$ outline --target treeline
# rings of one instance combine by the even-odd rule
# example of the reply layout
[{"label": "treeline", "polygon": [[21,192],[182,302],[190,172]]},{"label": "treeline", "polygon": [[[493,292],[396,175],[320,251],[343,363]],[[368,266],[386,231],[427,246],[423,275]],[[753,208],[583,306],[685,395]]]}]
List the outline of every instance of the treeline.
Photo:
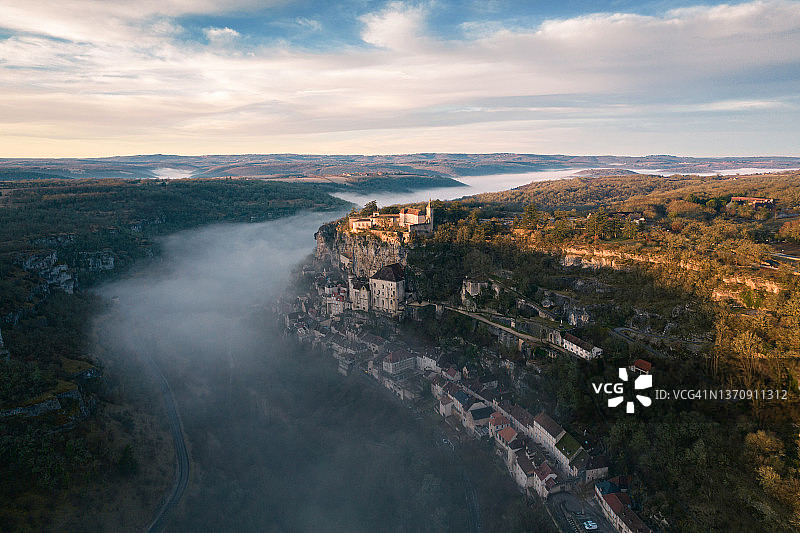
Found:
[{"label": "treeline", "polygon": [[507,191],[480,194],[473,197],[476,204],[483,206],[497,205],[521,211],[524,206],[533,203],[545,210],[570,210],[574,208],[585,212],[600,207],[644,210],[650,205],[666,204],[673,200],[684,200],[690,197],[710,199],[723,199],[738,196],[768,197],[777,199],[779,208],[800,206],[800,193],[797,189],[797,181],[800,177],[796,170],[784,173],[743,176],[692,176],[676,175],[667,177],[654,175],[631,175],[596,178],[579,178],[536,182]]},{"label": "treeline", "polygon": [[292,214],[302,209],[330,209],[345,206],[345,202],[332,197],[317,186],[260,180],[104,180],[45,180],[33,182],[0,182],[0,188],[5,188],[5,208],[0,209],[0,239],[6,252],[10,247],[23,248],[32,239],[63,233],[91,233],[103,228],[128,229],[130,225],[142,224],[143,233],[162,234],[215,221],[251,221],[251,217],[261,220]]}]

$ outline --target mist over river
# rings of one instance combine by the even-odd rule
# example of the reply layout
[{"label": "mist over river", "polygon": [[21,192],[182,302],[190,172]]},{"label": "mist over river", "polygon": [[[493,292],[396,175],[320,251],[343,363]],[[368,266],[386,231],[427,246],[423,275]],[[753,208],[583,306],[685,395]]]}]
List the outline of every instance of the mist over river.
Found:
[{"label": "mist over river", "polygon": [[[99,292],[114,302],[109,313],[103,316],[98,340],[104,351],[137,363],[143,382],[148,376],[147,356],[153,359],[170,385],[182,423],[191,464],[188,486],[181,502],[167,519],[165,531],[492,531],[519,496],[510,478],[492,459],[489,450],[477,444],[456,445],[455,450],[442,442],[444,431],[427,413],[419,414],[406,407],[371,380],[359,374],[343,377],[336,372],[335,362],[283,338],[269,310],[276,296],[285,290],[293,268],[313,251],[315,229],[345,212],[309,213],[259,224],[221,224],[175,234],[163,239],[161,259],[141,267],[126,279],[103,286]],[[430,191],[418,191],[415,199],[427,198]],[[154,389],[153,402],[164,402]],[[165,453],[171,453],[172,442],[165,444]]]},{"label": "mist over river", "polygon": [[381,192],[362,194],[344,192],[334,194],[338,197],[362,206],[372,200],[376,200],[379,206],[427,201],[428,199],[451,200],[486,192],[496,192],[510,189],[536,181],[542,181],[574,177],[575,173],[586,169],[578,168],[563,170],[546,170],[530,172],[469,176],[463,176],[456,178],[464,186],[443,187],[404,192]]}]

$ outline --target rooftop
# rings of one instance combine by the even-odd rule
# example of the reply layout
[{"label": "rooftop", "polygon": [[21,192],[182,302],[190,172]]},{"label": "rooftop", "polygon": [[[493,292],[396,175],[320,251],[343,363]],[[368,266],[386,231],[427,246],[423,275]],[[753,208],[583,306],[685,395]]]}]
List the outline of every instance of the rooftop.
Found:
[{"label": "rooftop", "polygon": [[555,473],[547,462],[543,462],[536,470],[536,474],[539,479],[543,480],[552,474],[556,474]]},{"label": "rooftop", "polygon": [[629,508],[631,501],[627,494],[621,493],[614,493],[603,496],[612,510],[633,533],[651,533],[651,529],[640,519],[638,515]]},{"label": "rooftop", "polygon": [[531,461],[526,455],[524,451],[518,451],[516,454],[516,458],[517,462],[524,473],[528,476],[534,475],[536,468]]},{"label": "rooftop", "polygon": [[402,266],[398,263],[387,265],[380,268],[370,279],[382,280],[383,281],[399,282],[404,280],[404,272]]},{"label": "rooftop", "polygon": [[573,335],[569,333],[564,334],[564,339],[576,345],[585,350],[590,352],[593,350],[594,346],[590,343]]},{"label": "rooftop", "polygon": [[467,409],[475,403],[475,399],[463,390],[458,390],[453,397],[455,401],[459,403],[463,407]]},{"label": "rooftop", "polygon": [[568,458],[572,458],[581,448],[581,447],[577,440],[568,433],[564,432],[561,438],[556,442],[556,447],[564,456]]},{"label": "rooftop", "polygon": [[509,420],[505,416],[498,412],[494,412],[490,417],[490,425],[497,426],[502,426],[500,425],[506,426],[510,424]]},{"label": "rooftop", "polygon": [[386,360],[391,363],[396,363],[410,358],[414,358],[415,356],[406,350],[401,349],[393,352],[388,356],[387,356]]},{"label": "rooftop", "polygon": [[502,440],[508,444],[512,442],[518,433],[513,429],[513,428],[509,426],[500,431],[498,434]]},{"label": "rooftop", "polygon": [[558,438],[560,434],[564,431],[562,427],[545,413],[543,412],[534,417],[535,422],[542,427],[544,431],[545,431],[554,438]]},{"label": "rooftop", "polygon": [[490,407],[480,407],[482,408],[477,408],[470,411],[474,420],[481,420],[489,418],[495,411]]}]

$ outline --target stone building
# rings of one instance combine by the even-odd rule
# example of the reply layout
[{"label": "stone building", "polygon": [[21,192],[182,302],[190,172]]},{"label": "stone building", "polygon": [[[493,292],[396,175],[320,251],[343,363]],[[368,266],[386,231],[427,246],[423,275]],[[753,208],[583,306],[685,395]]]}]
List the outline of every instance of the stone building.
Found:
[{"label": "stone building", "polygon": [[351,304],[352,310],[370,311],[370,282],[350,276],[348,279],[349,291],[349,296]]},{"label": "stone building", "polygon": [[369,289],[371,296],[371,309],[376,311],[385,312],[394,315],[400,311],[401,307],[401,303],[405,298],[405,282],[403,269],[399,262],[391,265],[387,265],[381,268],[369,278]]},{"label": "stone building", "polygon": [[351,216],[348,220],[349,229],[354,232],[363,231],[373,231],[379,234],[383,232],[399,231],[406,233],[404,239],[415,233],[427,234],[433,232],[433,209],[429,201],[424,213],[421,209],[403,208],[396,214],[381,214],[377,211],[370,216]]}]

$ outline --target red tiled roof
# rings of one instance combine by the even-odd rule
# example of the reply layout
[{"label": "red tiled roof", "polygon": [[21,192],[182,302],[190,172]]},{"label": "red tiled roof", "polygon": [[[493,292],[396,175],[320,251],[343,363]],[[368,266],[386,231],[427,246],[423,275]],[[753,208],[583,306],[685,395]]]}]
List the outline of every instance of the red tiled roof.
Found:
[{"label": "red tiled roof", "polygon": [[651,370],[652,364],[649,362],[642,359],[638,359],[634,362],[633,366],[645,372],[649,372]]},{"label": "red tiled roof", "polygon": [[555,473],[547,462],[543,462],[536,470],[536,475],[540,480],[544,480],[550,475]]},{"label": "red tiled roof", "polygon": [[572,343],[589,352],[591,352],[594,346],[590,343],[571,334],[568,333],[564,335],[564,339]]},{"label": "red tiled roof", "polygon": [[611,493],[603,496],[603,497],[611,509],[615,514],[620,515],[623,509],[630,505],[631,501],[628,495],[624,493]]},{"label": "red tiled roof", "polygon": [[517,432],[513,428],[509,426],[500,431],[498,434],[502,440],[508,444],[512,442],[517,435]]},{"label": "red tiled roof", "polygon": [[508,419],[505,416],[498,412],[494,412],[490,417],[490,425],[494,426],[509,425],[510,423]]},{"label": "red tiled roof", "polygon": [[771,198],[749,197],[732,197],[731,200],[734,201],[756,201],[771,202],[774,200]]}]

